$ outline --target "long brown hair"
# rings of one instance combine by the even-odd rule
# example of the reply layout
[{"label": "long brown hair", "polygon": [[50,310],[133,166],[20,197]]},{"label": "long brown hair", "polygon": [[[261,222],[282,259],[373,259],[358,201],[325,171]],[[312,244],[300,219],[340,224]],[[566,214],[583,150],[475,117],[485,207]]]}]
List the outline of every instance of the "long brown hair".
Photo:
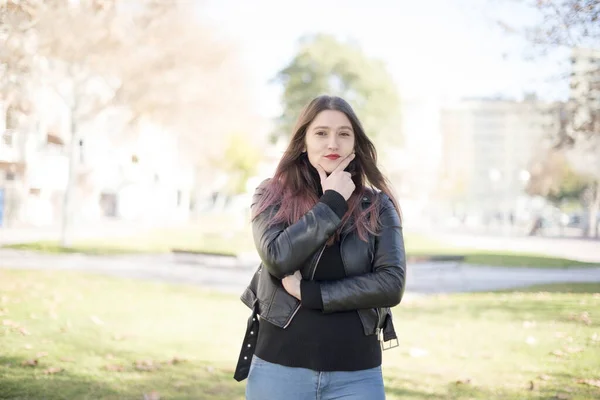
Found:
[{"label": "long brown hair", "polygon": [[[276,169],[274,176],[265,185],[257,203],[253,208],[252,219],[272,206],[278,206],[278,210],[271,218],[271,224],[286,223],[291,225],[297,221],[317,203],[319,191],[321,187],[319,176],[303,151],[307,128],[320,112],[327,110],[336,110],[344,113],[350,121],[355,135],[355,157],[346,170],[351,173],[356,189],[348,200],[348,210],[342,220],[341,228],[329,242],[331,243],[343,231],[348,232],[356,229],[361,240],[367,241],[368,233],[375,234],[380,224],[378,210],[379,196],[375,196],[372,188],[376,188],[390,197],[399,215],[401,214],[400,208],[390,188],[389,182],[383,175],[377,166],[377,154],[374,146],[365,133],[361,123],[350,105],[341,97],[322,95],[312,100],[303,110],[297,122],[290,142]],[[364,210],[360,207],[364,196],[371,197],[372,205]],[[367,181],[371,188],[367,188]]]}]

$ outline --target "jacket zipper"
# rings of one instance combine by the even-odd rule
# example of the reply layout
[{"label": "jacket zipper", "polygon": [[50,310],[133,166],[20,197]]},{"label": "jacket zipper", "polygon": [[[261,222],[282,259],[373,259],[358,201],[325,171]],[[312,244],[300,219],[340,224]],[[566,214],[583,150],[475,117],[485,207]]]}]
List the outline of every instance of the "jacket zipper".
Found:
[{"label": "jacket zipper", "polygon": [[326,245],[324,245],[319,254],[315,263],[313,271],[311,276],[311,280],[313,280],[315,275],[318,264],[323,253],[325,249]]},{"label": "jacket zipper", "polygon": [[344,241],[347,235],[342,235],[340,245],[340,252],[342,264],[344,272],[346,275],[347,277],[346,268],[346,264],[344,259],[343,246]]},{"label": "jacket zipper", "polygon": [[[290,317],[286,324],[284,325],[283,329],[285,329],[288,327],[299,310],[301,306],[301,300],[291,316]],[[314,277],[317,267],[319,261],[325,249],[325,244],[318,255],[311,277],[311,281]]]}]

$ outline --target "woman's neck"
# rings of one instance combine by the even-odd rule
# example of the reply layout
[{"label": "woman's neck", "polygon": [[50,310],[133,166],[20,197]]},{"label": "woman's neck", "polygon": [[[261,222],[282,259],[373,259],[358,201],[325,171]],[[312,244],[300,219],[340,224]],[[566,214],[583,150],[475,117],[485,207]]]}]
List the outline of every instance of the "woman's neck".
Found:
[{"label": "woman's neck", "polygon": [[308,169],[310,174],[316,183],[315,187],[316,191],[316,194],[320,197],[323,193],[322,189],[320,176],[316,168],[314,167],[308,161]]}]

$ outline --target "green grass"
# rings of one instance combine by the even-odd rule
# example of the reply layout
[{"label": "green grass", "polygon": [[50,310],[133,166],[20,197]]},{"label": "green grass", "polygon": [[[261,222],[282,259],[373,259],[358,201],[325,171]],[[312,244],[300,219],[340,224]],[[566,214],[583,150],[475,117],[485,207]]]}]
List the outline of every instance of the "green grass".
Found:
[{"label": "green grass", "polygon": [[485,252],[479,251],[469,251],[464,252],[465,258],[465,263],[477,265],[498,266],[528,267],[531,268],[562,268],[595,267],[600,267],[598,263],[590,263],[555,257],[550,257],[543,255],[507,252],[503,253],[489,251]]},{"label": "green grass", "polygon": [[[80,273],[0,270],[0,399],[140,399],[155,390],[162,399],[243,399],[244,383],[237,383],[231,378],[249,312],[236,296],[212,293],[193,287],[134,281]],[[577,381],[597,379],[600,362],[600,284],[571,285],[541,287],[513,292],[467,294],[408,298],[393,311],[401,347],[384,352],[384,375],[388,399],[551,399],[558,395],[571,399],[599,398],[600,389]],[[28,360],[38,360],[35,366],[22,365]],[[62,371],[48,374],[52,367]]]},{"label": "green grass", "polygon": [[184,249],[190,251],[216,253],[230,255],[236,255],[240,252],[253,251],[252,237],[244,232],[231,234],[219,233],[209,233],[193,229],[162,229],[149,231],[144,234],[131,237],[112,238],[75,241],[72,246],[67,248],[60,246],[59,241],[46,241],[7,245],[6,248],[61,254],[68,253],[80,253],[92,255],[111,255],[141,253],[164,253],[176,249]]},{"label": "green grass", "polygon": [[417,259],[435,256],[464,256],[463,263],[475,265],[498,266],[524,267],[535,268],[559,268],[582,267],[600,267],[599,263],[590,263],[538,254],[528,253],[519,253],[507,251],[490,251],[456,247],[452,247],[446,244],[432,239],[426,236],[417,234],[406,235],[405,240],[406,249],[409,256]]},{"label": "green grass", "polygon": [[[133,253],[159,253],[168,252],[174,249],[182,249],[192,251],[236,255],[242,252],[255,252],[251,233],[248,229],[236,230],[230,233],[224,229],[208,232],[199,228],[189,228],[187,229],[169,229],[151,230],[146,233],[132,237],[109,238],[84,241],[76,241],[72,247],[68,248],[61,247],[58,242],[38,242],[9,245],[5,247],[11,248],[52,253],[81,253],[93,255],[111,255]],[[475,265],[504,266],[542,268],[600,267],[596,264],[535,254],[489,251],[485,251],[452,247],[419,234],[405,234],[405,243],[409,261],[415,261],[421,259],[427,259],[433,256],[464,256],[464,263]]]},{"label": "green grass", "polygon": [[[563,283],[543,284],[533,285],[518,289],[519,292],[528,293],[537,293],[541,292],[552,293],[570,293],[577,294],[588,293],[593,294],[600,293],[600,283],[588,282],[581,282],[579,283]],[[501,292],[515,292],[515,290],[502,290]]]}]

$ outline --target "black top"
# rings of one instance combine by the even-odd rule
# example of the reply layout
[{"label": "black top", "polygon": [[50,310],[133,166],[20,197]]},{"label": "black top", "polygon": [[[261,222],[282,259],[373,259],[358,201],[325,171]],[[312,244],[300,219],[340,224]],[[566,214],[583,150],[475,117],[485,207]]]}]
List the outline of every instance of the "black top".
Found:
[{"label": "black top", "polygon": [[[326,247],[317,266],[313,281],[303,280],[301,284],[302,304],[289,326],[284,330],[262,319],[255,354],[266,361],[286,366],[306,368],[317,371],[353,371],[374,368],[380,365],[382,360],[380,344],[376,335],[366,336],[357,310],[324,314],[322,311],[323,307],[319,281],[338,280],[346,277],[341,257],[339,241],[330,246]],[[329,205],[341,218],[347,210],[347,203],[338,192],[327,190],[319,201]]]}]

